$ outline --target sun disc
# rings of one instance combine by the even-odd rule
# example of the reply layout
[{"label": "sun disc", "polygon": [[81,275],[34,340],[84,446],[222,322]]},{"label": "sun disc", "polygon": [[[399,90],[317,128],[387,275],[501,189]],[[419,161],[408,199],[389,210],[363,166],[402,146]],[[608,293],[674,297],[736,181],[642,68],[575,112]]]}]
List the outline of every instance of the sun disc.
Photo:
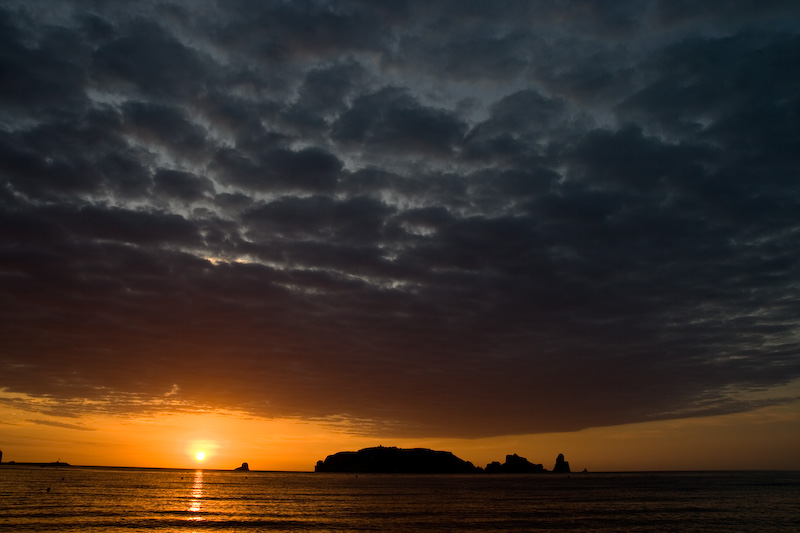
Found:
[{"label": "sun disc", "polygon": [[205,453],[201,451],[196,453],[196,459],[202,461],[205,457]]}]

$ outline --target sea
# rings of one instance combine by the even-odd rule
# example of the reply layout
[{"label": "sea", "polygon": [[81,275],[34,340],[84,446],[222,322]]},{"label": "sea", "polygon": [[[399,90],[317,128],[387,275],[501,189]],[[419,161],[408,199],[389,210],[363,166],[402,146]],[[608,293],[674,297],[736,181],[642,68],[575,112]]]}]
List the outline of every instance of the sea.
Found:
[{"label": "sea", "polygon": [[800,472],[666,472],[488,475],[338,474],[113,468],[14,466],[0,466],[0,531],[99,532],[388,531],[772,531],[800,531]]}]

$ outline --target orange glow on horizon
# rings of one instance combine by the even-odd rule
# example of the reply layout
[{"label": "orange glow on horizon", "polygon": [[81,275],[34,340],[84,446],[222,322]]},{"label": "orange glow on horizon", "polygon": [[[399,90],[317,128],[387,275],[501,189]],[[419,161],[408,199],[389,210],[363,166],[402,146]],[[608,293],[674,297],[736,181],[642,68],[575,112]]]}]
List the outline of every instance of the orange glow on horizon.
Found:
[{"label": "orange glow on horizon", "polygon": [[59,459],[74,465],[129,466],[135,467],[198,468],[232,470],[246,461],[253,470],[313,471],[316,461],[336,452],[374,446],[422,447],[451,451],[459,457],[482,467],[492,461],[504,461],[506,454],[516,453],[551,470],[557,453],[563,453],[574,471],[675,470],[719,469],[800,469],[800,454],[795,445],[800,439],[800,401],[733,415],[642,423],[555,434],[521,435],[472,439],[388,439],[350,434],[340,427],[334,428],[319,422],[254,418],[246,413],[230,411],[128,417],[92,416],[68,420],[23,410],[10,403],[0,404],[0,422],[3,434],[3,461],[47,462]]}]

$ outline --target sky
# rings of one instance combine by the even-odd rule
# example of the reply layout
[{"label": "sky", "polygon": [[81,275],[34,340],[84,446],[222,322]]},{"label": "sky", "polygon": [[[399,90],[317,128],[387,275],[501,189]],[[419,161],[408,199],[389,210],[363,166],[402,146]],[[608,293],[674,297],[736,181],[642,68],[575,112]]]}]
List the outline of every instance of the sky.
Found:
[{"label": "sky", "polygon": [[77,464],[232,468],[247,460],[254,469],[309,470],[329,453],[379,444],[444,448],[481,466],[515,452],[549,468],[559,452],[580,469],[800,468],[800,215],[800,5],[795,1],[416,1],[1,1],[0,10],[0,445],[4,461],[66,461]]}]

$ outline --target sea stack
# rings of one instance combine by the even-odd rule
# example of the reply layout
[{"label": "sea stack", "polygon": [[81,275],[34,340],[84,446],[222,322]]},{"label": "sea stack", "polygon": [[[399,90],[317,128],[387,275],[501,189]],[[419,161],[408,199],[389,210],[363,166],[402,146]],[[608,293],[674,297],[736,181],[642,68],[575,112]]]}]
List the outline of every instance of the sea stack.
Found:
[{"label": "sea stack", "polygon": [[247,462],[243,462],[241,466],[234,469],[234,471],[249,471],[249,466]]},{"label": "sea stack", "polygon": [[564,454],[558,454],[555,465],[552,471],[554,473],[570,473],[571,471],[568,462],[564,458]]}]

